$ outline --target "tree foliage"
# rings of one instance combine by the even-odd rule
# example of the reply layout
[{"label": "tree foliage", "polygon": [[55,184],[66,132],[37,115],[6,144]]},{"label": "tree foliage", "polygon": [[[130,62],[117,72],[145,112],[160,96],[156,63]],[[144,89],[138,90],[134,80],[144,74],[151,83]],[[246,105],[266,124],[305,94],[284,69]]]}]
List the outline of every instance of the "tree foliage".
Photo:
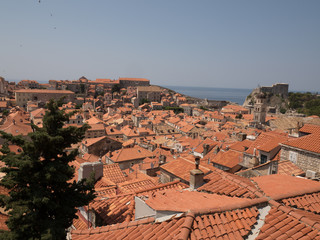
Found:
[{"label": "tree foliage", "polygon": [[179,107],[173,107],[168,106],[164,107],[164,110],[173,110],[175,114],[183,113],[184,111],[184,109]]},{"label": "tree foliage", "polygon": [[320,116],[320,98],[318,94],[313,94],[309,92],[305,93],[295,93],[291,92],[290,94],[289,92],[289,108],[294,109],[301,113],[303,113],[307,115],[316,115]]},{"label": "tree foliage", "polygon": [[[93,186],[83,181],[78,182],[74,181],[70,181],[74,176],[74,168],[69,165],[75,158],[78,153],[76,149],[68,153],[65,149],[78,142],[83,138],[88,126],[85,125],[80,128],[74,127],[70,127],[64,128],[64,122],[68,121],[71,115],[58,108],[62,105],[62,101],[57,101],[52,100],[47,104],[48,110],[43,119],[43,128],[32,125],[34,131],[26,138],[1,132],[2,136],[6,141],[1,150],[3,154],[0,159],[7,165],[0,170],[5,174],[0,184],[9,190],[9,196],[0,195],[0,205],[4,207],[8,211],[9,217],[7,225],[11,231],[1,236],[6,236],[10,239],[66,239],[66,229],[71,226],[73,220],[76,216],[77,207],[87,205],[94,197]],[[9,151],[8,144],[13,144],[18,146],[23,150],[18,154]]]},{"label": "tree foliage", "polygon": [[120,91],[121,89],[119,84],[114,84],[116,85],[113,85],[112,89],[112,93],[116,92],[119,93],[120,93]]}]

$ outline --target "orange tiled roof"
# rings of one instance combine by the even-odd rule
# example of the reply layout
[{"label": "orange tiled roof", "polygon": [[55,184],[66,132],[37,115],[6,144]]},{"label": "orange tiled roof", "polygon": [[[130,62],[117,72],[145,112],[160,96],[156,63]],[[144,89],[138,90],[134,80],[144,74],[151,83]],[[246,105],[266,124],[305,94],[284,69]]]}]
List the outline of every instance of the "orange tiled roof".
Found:
[{"label": "orange tiled roof", "polygon": [[230,150],[225,152],[220,151],[212,160],[211,158],[211,162],[224,166],[230,168],[232,168],[236,166],[241,162],[242,162],[242,153],[236,151]]},{"label": "orange tiled roof", "polygon": [[253,141],[246,139],[245,140],[237,142],[229,146],[229,148],[236,151],[243,152],[247,149],[249,148]]},{"label": "orange tiled roof", "polygon": [[241,106],[237,105],[227,105],[222,108],[222,112],[226,111],[230,111],[231,110],[235,112],[243,111],[247,111],[249,110]]},{"label": "orange tiled roof", "polygon": [[111,186],[98,188],[96,183],[95,185],[95,192],[97,196],[96,197],[97,200],[103,198],[107,198],[114,197],[119,194],[119,189],[118,191],[117,186]]},{"label": "orange tiled roof", "polygon": [[117,184],[117,183],[121,183],[126,181],[126,179],[123,173],[118,164],[114,163],[116,164],[112,164],[104,165],[103,168],[103,173],[104,177],[108,179]]},{"label": "orange tiled roof", "polygon": [[152,193],[168,189],[174,189],[181,190],[187,188],[188,186],[178,181],[168,183],[164,184],[160,184],[156,186],[146,189],[139,190],[135,193],[126,194],[113,197],[108,197],[108,199],[98,199],[93,201],[90,205],[95,211],[98,215],[102,222],[101,225],[120,223],[126,221],[131,221],[134,217],[134,195],[141,195],[152,194]]},{"label": "orange tiled roof", "polygon": [[76,229],[80,230],[87,229],[89,228],[87,227],[92,227],[91,223],[86,220],[82,215],[79,210],[76,214],[79,217],[74,219],[73,218],[73,222],[72,224],[75,228]]},{"label": "orange tiled roof", "polygon": [[20,135],[21,134],[25,136],[32,132],[32,130],[31,126],[23,123],[17,123],[15,124],[11,123],[11,124],[6,126],[4,125],[1,126],[0,129],[1,130],[7,133],[9,133],[13,135],[14,136]]},{"label": "orange tiled roof", "polygon": [[90,203],[90,208],[94,210],[100,222],[100,225],[108,225],[132,220],[134,208],[134,198],[132,194],[128,194],[130,195],[123,195],[112,197],[107,199],[95,200]]},{"label": "orange tiled roof", "polygon": [[119,80],[126,81],[138,81],[149,82],[150,80],[143,78],[119,78]]},{"label": "orange tiled roof", "polygon": [[193,222],[190,234],[190,239],[245,239],[249,234],[254,224],[256,224],[259,213],[256,207],[246,208],[238,210],[228,211],[220,213],[210,214],[205,214],[198,216],[196,216]]},{"label": "orange tiled roof", "polygon": [[316,193],[301,195],[303,196],[292,197],[290,198],[282,199],[282,203],[283,203],[288,206],[296,208],[305,210],[311,212],[315,213],[320,214],[320,192],[316,192]]},{"label": "orange tiled roof", "polygon": [[285,160],[287,161],[278,161],[278,174],[283,174],[293,176],[297,176],[305,174],[305,172],[289,160]]},{"label": "orange tiled roof", "polygon": [[180,232],[182,224],[183,225],[186,218],[182,217],[162,222],[154,222],[154,218],[149,218],[142,220],[126,223],[119,224],[88,230],[79,231],[79,230],[72,231],[72,240],[85,240],[89,239],[93,240],[112,239],[150,239],[173,239],[177,237]]},{"label": "orange tiled roof", "polygon": [[203,153],[203,149],[204,151],[203,146],[204,144],[208,144],[210,148],[211,148],[217,145],[219,143],[215,141],[214,141],[209,138],[207,138],[197,146],[196,149],[193,150],[194,152]]},{"label": "orange tiled roof", "polygon": [[0,101],[0,108],[4,108],[8,107],[8,105],[7,101]]},{"label": "orange tiled roof", "polygon": [[296,139],[285,141],[287,142],[282,143],[282,145],[296,148],[319,154],[320,154],[320,143],[319,145],[320,139],[320,134],[310,134]]},{"label": "orange tiled roof", "polygon": [[310,217],[307,217],[299,212],[287,207],[281,206],[280,203],[277,207],[273,206],[269,212],[265,219],[264,224],[260,229],[260,233],[256,239],[320,239],[320,231],[319,222],[317,225],[319,226],[314,226],[317,222],[311,220]]},{"label": "orange tiled roof", "polygon": [[255,148],[256,149],[261,150],[267,152],[269,152],[275,148],[279,146],[280,143],[284,142],[289,139],[288,138],[286,135],[277,133],[275,132],[262,132],[257,138],[250,146],[246,152],[250,154],[253,154]]},{"label": "orange tiled roof", "polygon": [[90,125],[98,124],[102,124],[104,122],[102,120],[98,118],[93,116],[93,117],[90,118],[86,120],[86,124],[87,123]]},{"label": "orange tiled roof", "polygon": [[149,189],[156,186],[156,184],[150,179],[142,179],[144,180],[139,180],[127,183],[120,184],[120,189],[124,192],[131,193],[129,192],[134,192],[136,191]]},{"label": "orange tiled roof", "polygon": [[320,191],[320,182],[310,180],[286,175],[274,174],[275,175],[270,175],[255,177],[251,178],[257,185],[266,195],[271,197],[276,200],[305,194]]},{"label": "orange tiled roof", "polygon": [[[191,161],[184,158],[178,158],[161,166],[160,168],[188,182],[189,182],[190,178],[190,171],[194,169],[195,169],[195,163]],[[204,173],[206,175],[210,173],[214,168],[213,167],[209,165],[201,164],[199,167]]]},{"label": "orange tiled roof", "polygon": [[132,148],[125,148],[112,152],[112,155],[114,156],[111,157],[112,161],[116,162],[120,162],[132,160],[145,158],[154,156],[153,155],[153,153],[141,147],[137,146],[136,146]]},{"label": "orange tiled roof", "polygon": [[14,92],[23,93],[59,93],[70,94],[74,94],[74,92],[67,90],[50,90],[44,89],[46,90],[42,89],[20,89],[22,90],[17,90]]},{"label": "orange tiled roof", "polygon": [[105,136],[101,136],[103,137],[91,138],[87,138],[82,141],[83,144],[87,146],[90,146],[100,141],[105,138],[107,137]]},{"label": "orange tiled roof", "polygon": [[223,195],[214,194],[210,194],[202,192],[192,191],[186,191],[168,190],[164,192],[160,192],[152,193],[145,201],[146,204],[153,209],[159,211],[173,211],[180,212],[195,211],[199,211],[205,209],[225,208],[231,204],[247,204],[251,202],[255,202],[254,199],[231,197]]},{"label": "orange tiled roof", "polygon": [[257,196],[261,197],[262,194],[259,191],[255,186],[249,179],[239,176],[225,172],[219,169],[216,169],[211,173],[203,178],[207,182],[197,190],[201,191],[205,191],[210,193],[214,193],[222,195],[241,197],[248,198],[256,198]]},{"label": "orange tiled roof", "polygon": [[299,129],[299,132],[309,133],[312,134],[310,133],[320,134],[320,125],[309,124],[305,124],[302,128]]},{"label": "orange tiled roof", "polygon": [[0,213],[0,230],[3,230],[8,231],[9,229],[7,226],[5,222],[8,220],[8,216],[2,213]]}]

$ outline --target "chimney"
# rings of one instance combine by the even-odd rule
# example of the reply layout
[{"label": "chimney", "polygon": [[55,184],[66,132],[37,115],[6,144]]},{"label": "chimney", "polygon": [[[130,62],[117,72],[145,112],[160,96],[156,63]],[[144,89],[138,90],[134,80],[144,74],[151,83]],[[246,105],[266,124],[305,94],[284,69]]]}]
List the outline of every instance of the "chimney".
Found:
[{"label": "chimney", "polygon": [[[196,163],[196,167],[197,168],[190,171],[190,188],[193,190],[195,190],[200,187],[204,184],[203,177],[204,177],[204,173],[199,169],[197,167],[199,167],[198,163],[197,165]],[[200,162],[200,159],[199,160]]]},{"label": "chimney", "polygon": [[86,163],[82,163],[80,166],[78,174],[78,181],[79,181],[86,178],[89,179],[92,173],[93,171],[95,175],[95,180],[96,180],[103,176],[103,163],[101,162],[94,162],[92,163],[88,162],[84,162]]},{"label": "chimney", "polygon": [[207,144],[203,144],[203,156],[205,156],[209,151],[209,145]]},{"label": "chimney", "polygon": [[219,146],[216,146],[214,152],[216,155],[220,150]]},{"label": "chimney", "polygon": [[165,164],[166,162],[166,156],[164,155],[160,155],[159,160],[161,161],[158,163],[162,164]]}]

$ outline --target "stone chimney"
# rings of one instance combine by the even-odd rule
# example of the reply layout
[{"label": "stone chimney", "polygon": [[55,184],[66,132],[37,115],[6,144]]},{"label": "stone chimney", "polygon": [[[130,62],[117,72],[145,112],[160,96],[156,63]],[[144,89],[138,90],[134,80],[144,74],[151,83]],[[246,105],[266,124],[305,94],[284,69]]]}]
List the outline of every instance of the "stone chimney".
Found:
[{"label": "stone chimney", "polygon": [[205,156],[209,151],[209,145],[207,144],[203,144],[203,156]]},{"label": "stone chimney", "polygon": [[159,160],[159,164],[161,165],[166,163],[166,156],[164,155],[160,155]]},{"label": "stone chimney", "polygon": [[86,162],[81,164],[79,169],[78,172],[78,181],[79,181],[86,178],[89,179],[93,171],[95,174],[95,180],[96,180],[103,176],[103,163],[101,162],[92,162],[94,163],[88,162]]},{"label": "stone chimney", "polygon": [[199,169],[200,159],[201,158],[197,157],[196,156],[195,161],[196,168],[190,171],[190,188],[193,190],[195,190],[204,184],[203,177],[204,177],[204,173]]},{"label": "stone chimney", "polygon": [[219,146],[216,146],[214,150],[214,153],[217,154],[220,150]]}]

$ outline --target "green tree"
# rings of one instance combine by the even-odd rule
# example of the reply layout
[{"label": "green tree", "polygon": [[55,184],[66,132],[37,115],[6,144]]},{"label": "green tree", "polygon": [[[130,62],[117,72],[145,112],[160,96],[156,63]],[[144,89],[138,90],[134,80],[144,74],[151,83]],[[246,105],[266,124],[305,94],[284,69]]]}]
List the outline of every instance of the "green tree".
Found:
[{"label": "green tree", "polygon": [[243,115],[241,113],[237,115],[236,118],[238,119],[242,119],[243,117]]},{"label": "green tree", "polygon": [[120,85],[118,84],[114,84],[116,85],[113,85],[112,89],[112,93],[117,92],[119,93],[121,88],[120,89]]},{"label": "green tree", "polygon": [[170,107],[168,106],[163,109],[165,110],[173,110],[175,114],[183,113],[184,111],[184,109],[179,107]]},{"label": "green tree", "polygon": [[[8,212],[9,218],[7,222],[10,231],[6,233],[0,233],[0,237],[11,239],[66,239],[66,229],[71,226],[73,219],[76,217],[77,207],[87,205],[94,197],[93,185],[83,181],[70,181],[74,176],[74,168],[69,165],[75,158],[78,153],[76,149],[68,153],[65,149],[78,142],[83,138],[88,126],[86,125],[80,128],[72,127],[63,128],[64,122],[68,120],[72,113],[67,114],[59,108],[62,104],[61,100],[57,102],[52,100],[47,104],[48,110],[43,119],[43,128],[32,125],[34,131],[28,134],[28,138],[25,138],[1,132],[2,136],[6,141],[1,150],[3,154],[0,159],[7,165],[0,170],[5,174],[0,184],[9,190],[9,196],[0,195],[0,205],[4,207]],[[14,144],[22,148],[20,155],[9,151],[8,144]]]},{"label": "green tree", "polygon": [[5,109],[4,111],[3,109],[2,115],[4,116],[8,116],[9,114],[9,110]]}]

